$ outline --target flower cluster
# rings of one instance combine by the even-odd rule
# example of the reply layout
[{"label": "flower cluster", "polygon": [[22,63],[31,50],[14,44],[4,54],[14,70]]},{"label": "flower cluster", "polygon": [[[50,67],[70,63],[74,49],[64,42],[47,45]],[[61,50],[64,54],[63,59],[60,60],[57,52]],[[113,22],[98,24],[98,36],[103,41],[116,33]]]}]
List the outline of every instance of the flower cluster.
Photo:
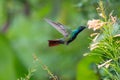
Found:
[{"label": "flower cluster", "polygon": [[89,20],[87,24],[89,29],[93,29],[94,31],[99,29],[105,25],[106,23],[101,21],[98,19],[92,19],[94,20]]}]

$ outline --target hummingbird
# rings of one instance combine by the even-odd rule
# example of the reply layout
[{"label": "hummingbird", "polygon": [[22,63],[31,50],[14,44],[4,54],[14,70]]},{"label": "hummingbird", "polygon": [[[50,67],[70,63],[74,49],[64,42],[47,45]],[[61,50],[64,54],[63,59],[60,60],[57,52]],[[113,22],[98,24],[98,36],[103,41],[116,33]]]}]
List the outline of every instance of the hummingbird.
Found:
[{"label": "hummingbird", "polygon": [[48,40],[49,44],[49,47],[58,46],[56,45],[63,44],[68,45],[70,43],[74,40],[75,40],[78,34],[86,28],[85,26],[80,26],[76,29],[74,30],[72,30],[66,27],[62,24],[57,22],[54,22],[49,19],[45,19],[46,22],[48,23],[61,33],[64,37],[59,39],[52,40]]}]

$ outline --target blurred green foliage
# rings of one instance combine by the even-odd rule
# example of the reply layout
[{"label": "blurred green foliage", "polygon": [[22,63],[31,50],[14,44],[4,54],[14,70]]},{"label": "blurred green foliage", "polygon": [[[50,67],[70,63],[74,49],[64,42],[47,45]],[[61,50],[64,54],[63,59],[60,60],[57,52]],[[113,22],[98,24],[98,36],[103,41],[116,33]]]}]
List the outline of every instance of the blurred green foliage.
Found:
[{"label": "blurred green foliage", "polygon": [[[89,19],[98,18],[96,10],[98,4],[98,0],[0,0],[0,31],[1,29],[0,36],[0,80],[15,80],[28,74],[28,69],[32,66],[34,66],[33,61],[33,54],[36,54],[44,64],[48,66],[50,70],[62,80],[90,80],[95,80],[98,78],[94,74],[93,71],[89,70],[89,64],[92,60],[91,58],[85,59],[84,59],[83,55],[84,53],[89,51],[88,47],[90,42],[89,37],[89,33],[90,35],[91,31],[86,29],[85,31],[81,32],[75,41],[68,46],[64,45],[62,45],[55,47],[48,47],[48,41],[46,40],[62,37],[59,33],[48,24],[44,21],[44,18],[49,18],[55,21],[61,22],[63,24],[73,29],[81,25],[86,25],[86,24]],[[108,13],[112,11],[113,10],[115,10],[115,15],[116,15],[120,16],[120,9],[119,0],[105,0],[104,2]],[[32,76],[31,80],[48,80],[49,76],[46,71],[44,71],[39,65],[36,72],[35,71],[33,75]],[[93,78],[90,79],[90,75],[94,75]]]}]

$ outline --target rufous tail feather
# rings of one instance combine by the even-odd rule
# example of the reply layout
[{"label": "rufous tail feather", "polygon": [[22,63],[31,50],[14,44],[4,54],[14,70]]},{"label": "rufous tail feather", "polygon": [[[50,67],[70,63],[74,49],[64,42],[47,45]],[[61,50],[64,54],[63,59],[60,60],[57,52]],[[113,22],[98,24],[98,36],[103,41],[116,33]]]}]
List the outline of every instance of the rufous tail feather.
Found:
[{"label": "rufous tail feather", "polygon": [[57,45],[65,43],[61,40],[59,39],[57,40],[48,40],[49,42],[49,47],[57,46]]}]

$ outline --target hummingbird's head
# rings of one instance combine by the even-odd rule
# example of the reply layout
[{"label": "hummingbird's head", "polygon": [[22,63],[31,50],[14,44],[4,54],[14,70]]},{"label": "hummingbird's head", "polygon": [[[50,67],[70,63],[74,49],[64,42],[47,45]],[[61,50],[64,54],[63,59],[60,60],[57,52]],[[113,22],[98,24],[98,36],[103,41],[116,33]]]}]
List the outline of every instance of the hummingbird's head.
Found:
[{"label": "hummingbird's head", "polygon": [[80,26],[77,28],[78,32],[78,33],[82,31],[87,27],[84,26]]},{"label": "hummingbird's head", "polygon": [[78,29],[81,29],[79,30],[84,29],[87,27],[85,26],[79,26]]}]

